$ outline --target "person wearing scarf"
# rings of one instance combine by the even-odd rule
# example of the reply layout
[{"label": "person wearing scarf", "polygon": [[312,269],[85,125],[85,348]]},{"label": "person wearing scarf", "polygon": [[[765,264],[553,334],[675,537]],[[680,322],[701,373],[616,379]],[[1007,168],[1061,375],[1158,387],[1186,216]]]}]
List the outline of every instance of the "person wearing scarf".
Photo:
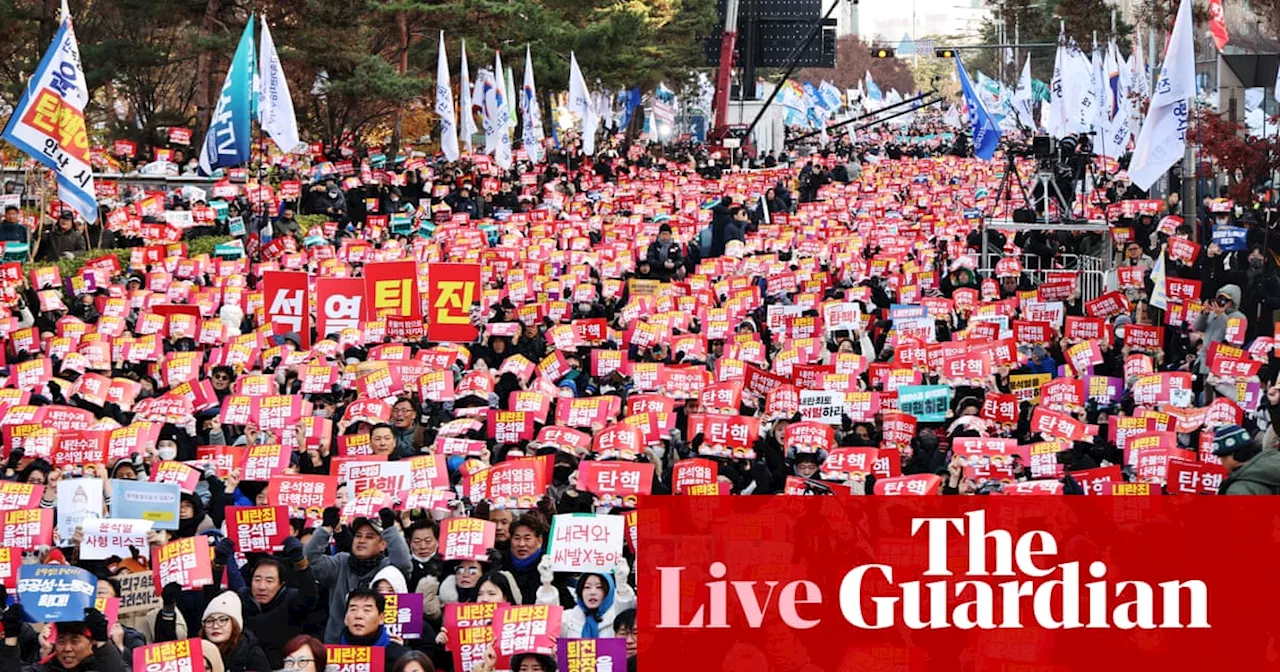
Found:
[{"label": "person wearing scarf", "polygon": [[346,597],[346,609],[341,634],[337,641],[328,643],[357,646],[382,647],[385,657],[384,669],[389,670],[397,660],[410,651],[398,640],[390,637],[383,622],[385,603],[384,596],[369,588],[358,588],[351,591]]},{"label": "person wearing scarf", "polygon": [[[570,609],[565,609],[562,615],[561,638],[594,638],[614,636],[613,624],[617,613],[636,607],[636,593],[628,583],[630,568],[625,559],[620,559],[612,574],[584,573],[579,577],[574,591],[576,606]],[[538,564],[543,582],[537,593],[537,604],[559,604],[559,593],[552,585],[553,574],[549,556]]]}]

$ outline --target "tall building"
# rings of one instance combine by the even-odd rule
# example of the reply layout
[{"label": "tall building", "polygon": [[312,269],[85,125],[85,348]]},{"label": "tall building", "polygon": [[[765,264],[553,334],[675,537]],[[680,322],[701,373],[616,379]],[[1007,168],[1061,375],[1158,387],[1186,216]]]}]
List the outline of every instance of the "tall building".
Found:
[{"label": "tall building", "polygon": [[962,38],[975,35],[982,20],[986,15],[987,0],[903,0],[899,2],[879,2],[869,1],[858,4],[845,0],[837,13],[837,30],[840,35],[857,34],[869,42],[898,46],[905,38],[909,41],[934,36],[957,36]]}]

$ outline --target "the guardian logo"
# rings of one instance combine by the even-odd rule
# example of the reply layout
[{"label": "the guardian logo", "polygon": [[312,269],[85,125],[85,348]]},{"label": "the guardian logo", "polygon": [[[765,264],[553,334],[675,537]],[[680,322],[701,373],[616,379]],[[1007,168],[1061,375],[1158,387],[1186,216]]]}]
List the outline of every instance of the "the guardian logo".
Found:
[{"label": "the guardian logo", "polygon": [[[1162,629],[1209,628],[1207,587],[1202,580],[1166,581],[1154,585],[1140,581],[1107,581],[1108,567],[1103,561],[1054,563],[1059,541],[1047,531],[1033,530],[1015,539],[1006,529],[986,530],[984,511],[972,511],[962,517],[913,519],[911,534],[928,538],[928,567],[921,575],[939,580],[895,582],[893,567],[881,564],[863,564],[846,573],[839,587],[839,607],[844,620],[860,629],[884,629],[903,625],[912,629],[1015,629],[1033,627],[1048,629]],[[813,581],[713,581],[706,584],[706,598],[687,622],[681,622],[680,576],[685,567],[660,567],[661,610],[658,628],[728,628],[730,588],[749,627],[759,628],[772,608],[790,628],[807,629],[818,625],[821,619],[809,618],[823,601],[822,589]],[[958,575],[947,567],[948,543],[963,538],[967,546],[967,571]],[[717,561],[708,568],[713,579],[724,579],[727,568]]]}]

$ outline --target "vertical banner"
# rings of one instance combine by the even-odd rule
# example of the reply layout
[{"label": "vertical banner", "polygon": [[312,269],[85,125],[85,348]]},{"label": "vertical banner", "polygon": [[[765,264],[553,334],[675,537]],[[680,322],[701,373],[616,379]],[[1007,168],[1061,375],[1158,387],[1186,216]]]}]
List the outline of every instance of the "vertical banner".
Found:
[{"label": "vertical banner", "polygon": [[273,334],[282,335],[293,332],[300,336],[302,349],[309,349],[311,344],[308,273],[302,272],[280,271],[264,271],[263,276],[264,293],[263,297],[267,318],[272,326]]},{"label": "vertical banner", "polygon": [[338,334],[347,329],[357,329],[365,315],[365,281],[360,278],[322,278],[317,279],[316,290],[317,333],[320,339],[332,334]]},{"label": "vertical banner", "polygon": [[428,322],[428,336],[430,340],[442,342],[474,342],[478,336],[477,330],[471,323],[470,311],[473,303],[479,299],[481,292],[481,266],[476,264],[434,263],[429,265],[428,300],[429,309]]},{"label": "vertical banner", "polygon": [[371,321],[383,316],[391,316],[421,319],[422,313],[417,281],[417,264],[413,261],[395,261],[367,264],[364,270],[364,286],[366,317]]}]

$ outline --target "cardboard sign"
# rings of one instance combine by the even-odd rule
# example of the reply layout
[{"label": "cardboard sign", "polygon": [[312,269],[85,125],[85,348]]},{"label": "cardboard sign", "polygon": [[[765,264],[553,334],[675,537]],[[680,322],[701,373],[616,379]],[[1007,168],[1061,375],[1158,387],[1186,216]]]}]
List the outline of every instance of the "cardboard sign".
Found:
[{"label": "cardboard sign", "polygon": [[177,583],[186,590],[194,590],[213,584],[209,540],[207,536],[199,535],[194,537],[180,539],[160,547],[152,549],[151,563],[155,589],[159,591],[165,586],[171,583]]},{"label": "cardboard sign", "polygon": [[160,596],[154,585],[154,574],[149,571],[118,574],[114,577],[121,587],[119,612],[121,615],[145,612],[161,605]]},{"label": "cardboard sign", "polygon": [[148,672],[205,672],[203,649],[204,641],[200,639],[185,639],[185,640],[162,642],[138,647],[133,650],[133,669]]},{"label": "cardboard sign", "polygon": [[360,646],[325,644],[327,663],[324,672],[385,672],[385,652],[383,647]]},{"label": "cardboard sign", "polygon": [[291,533],[287,506],[266,506],[244,507],[227,507],[226,527],[228,536],[238,551],[243,553],[258,552],[273,552],[283,550],[285,540]]},{"label": "cardboard sign", "polygon": [[499,605],[495,603],[449,603],[444,605],[444,625],[448,638],[448,650],[452,653],[455,672],[470,672],[484,662],[485,653],[490,647],[494,639],[493,616]]},{"label": "cardboard sign", "polygon": [[621,516],[602,514],[561,514],[553,517],[551,529],[549,550],[555,571],[609,573],[623,556],[624,536],[624,522]]},{"label": "cardboard sign", "polygon": [[561,638],[557,640],[557,651],[558,669],[567,672],[613,672],[625,669],[627,665],[627,650],[625,638],[613,638],[579,639]]},{"label": "cardboard sign", "polygon": [[147,548],[147,532],[153,528],[152,521],[121,519],[87,519],[82,524],[83,536],[79,551],[81,560],[104,560],[112,557],[127,558],[131,557],[131,546],[138,549]]},{"label": "cardboard sign", "polygon": [[399,593],[384,595],[384,625],[390,637],[408,640],[415,639],[421,639],[423,631],[423,593]]},{"label": "cardboard sign", "polygon": [[112,491],[111,518],[135,519],[151,521],[156,529],[178,530],[180,502],[180,487],[173,483],[154,483],[126,480],[112,479],[111,484]]},{"label": "cardboard sign", "polygon": [[17,585],[18,599],[22,604],[28,618],[35,622],[52,623],[63,621],[83,621],[85,609],[93,607],[97,589],[97,578],[87,570],[67,565],[24,565],[19,570]]},{"label": "cardboard sign", "polygon": [[488,550],[494,546],[496,525],[488,521],[472,518],[449,518],[443,525],[443,543],[441,549],[441,554],[444,560],[474,560],[487,562]]}]

